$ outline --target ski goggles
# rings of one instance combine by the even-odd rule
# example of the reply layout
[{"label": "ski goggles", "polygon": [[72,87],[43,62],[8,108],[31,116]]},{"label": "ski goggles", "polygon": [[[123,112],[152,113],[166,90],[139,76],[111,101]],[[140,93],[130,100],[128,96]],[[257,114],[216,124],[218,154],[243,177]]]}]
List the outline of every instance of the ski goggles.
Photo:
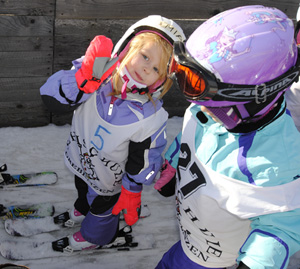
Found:
[{"label": "ski goggles", "polygon": [[183,42],[175,42],[173,49],[173,55],[170,60],[168,67],[168,72],[169,76],[172,80],[177,82],[179,88],[183,93],[187,99],[196,100],[208,100],[212,98],[217,93],[218,87],[214,75],[204,69],[199,63],[195,61],[193,57],[189,55],[187,51]]},{"label": "ski goggles", "polygon": [[257,85],[247,85],[224,83],[217,79],[215,75],[200,64],[189,54],[183,42],[174,42],[173,53],[168,65],[168,70],[169,78],[176,82],[178,87],[180,90],[188,100],[199,101],[207,101],[212,99],[215,101],[226,101],[247,102],[254,101],[258,104],[266,101],[269,96],[273,96],[279,92],[284,90],[297,80],[299,75],[299,62],[282,75],[270,81]]}]

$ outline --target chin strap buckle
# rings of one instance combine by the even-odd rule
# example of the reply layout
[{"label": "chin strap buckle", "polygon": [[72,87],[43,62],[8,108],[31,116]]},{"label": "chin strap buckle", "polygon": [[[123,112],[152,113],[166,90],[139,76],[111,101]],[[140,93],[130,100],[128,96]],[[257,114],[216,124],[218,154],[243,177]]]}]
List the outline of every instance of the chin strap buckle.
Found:
[{"label": "chin strap buckle", "polygon": [[134,88],[132,91],[133,94],[138,93],[141,95],[143,95],[149,92],[149,91],[148,87],[144,87],[146,88]]}]

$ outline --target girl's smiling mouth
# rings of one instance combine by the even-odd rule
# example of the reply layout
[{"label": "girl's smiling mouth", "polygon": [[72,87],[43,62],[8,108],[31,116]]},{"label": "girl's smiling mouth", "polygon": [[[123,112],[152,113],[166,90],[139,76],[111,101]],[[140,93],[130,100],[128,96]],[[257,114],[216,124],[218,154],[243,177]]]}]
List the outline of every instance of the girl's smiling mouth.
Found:
[{"label": "girl's smiling mouth", "polygon": [[143,81],[142,77],[136,72],[135,73],[135,74],[138,79],[138,80]]}]

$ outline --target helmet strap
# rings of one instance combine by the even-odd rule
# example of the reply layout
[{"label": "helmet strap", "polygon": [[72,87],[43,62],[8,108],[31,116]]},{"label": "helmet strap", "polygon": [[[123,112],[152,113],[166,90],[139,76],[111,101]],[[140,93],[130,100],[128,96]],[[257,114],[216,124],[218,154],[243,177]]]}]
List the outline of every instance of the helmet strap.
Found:
[{"label": "helmet strap", "polygon": [[242,121],[237,114],[233,108],[234,107],[207,107],[207,109],[211,111],[223,124],[226,129],[231,129],[235,127],[242,122]]},{"label": "helmet strap", "polygon": [[[230,132],[235,133],[247,133],[264,128],[267,125],[279,117],[282,113],[277,114],[280,110],[283,100],[284,100],[282,95],[265,113],[255,116],[242,117],[239,110],[236,106],[224,107],[207,107],[207,109],[211,111],[223,124],[226,129]],[[255,106],[255,104],[249,103],[250,105]]]},{"label": "helmet strap", "polygon": [[149,91],[147,85],[145,84],[140,83],[133,79],[126,67],[125,65],[124,67],[121,71],[120,69],[120,76],[123,83],[122,89],[121,91],[122,97],[122,99],[125,99],[127,95],[126,94],[126,90],[127,88],[131,89],[132,93],[136,93],[143,94],[147,93]]},{"label": "helmet strap", "polygon": [[[281,107],[282,102],[284,102],[284,99],[283,94],[272,107],[263,115],[262,115],[255,120],[257,121],[253,121],[253,117],[248,119],[250,120],[244,119],[242,123],[231,129],[226,129],[230,132],[235,133],[247,133],[263,129],[265,127],[278,118],[287,110],[283,109],[279,114]],[[286,103],[285,106],[286,108]]]}]

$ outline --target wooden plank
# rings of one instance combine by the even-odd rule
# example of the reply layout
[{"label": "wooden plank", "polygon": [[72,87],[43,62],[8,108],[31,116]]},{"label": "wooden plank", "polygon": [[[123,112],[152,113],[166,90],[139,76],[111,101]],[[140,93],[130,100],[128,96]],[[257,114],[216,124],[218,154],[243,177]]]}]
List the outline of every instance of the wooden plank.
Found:
[{"label": "wooden plank", "polygon": [[39,126],[49,124],[49,115],[45,109],[41,101],[31,100],[33,101],[24,102],[20,106],[18,102],[0,102],[0,127],[14,126],[31,127]]},{"label": "wooden plank", "polygon": [[55,57],[54,62],[54,72],[63,69],[69,69],[72,65],[71,61],[80,57],[85,54],[85,52],[91,41],[96,35],[104,35],[112,39],[114,45],[130,26],[137,20],[122,21],[124,20],[100,20],[94,19],[92,20],[56,20],[55,27],[55,40],[54,53]]},{"label": "wooden plank", "polygon": [[[120,39],[125,32],[137,20],[102,20],[98,19],[88,20],[69,20],[56,20],[55,27],[55,39],[54,54],[55,56],[53,68],[54,72],[63,69],[69,69],[72,65],[71,61],[80,57],[85,54],[85,52],[91,40],[97,35],[104,35],[112,39],[114,45]],[[186,35],[189,36],[203,21],[191,20],[175,20],[183,29]]]},{"label": "wooden plank", "polygon": [[34,77],[12,78],[0,78],[0,90],[1,94],[0,107],[0,127],[14,126],[29,127],[43,126],[52,123],[58,125],[71,124],[72,113],[61,115],[51,115],[43,103],[40,94],[40,87],[45,83],[49,76],[45,77]]},{"label": "wooden plank", "polygon": [[0,73],[0,90],[1,94],[0,107],[0,127],[12,126],[33,127],[49,124],[49,113],[42,102],[39,91],[40,87],[52,73],[53,51],[53,33],[55,9],[55,0],[25,0],[21,1],[11,0],[9,1],[2,1],[1,6],[0,25],[0,56],[1,60]]},{"label": "wooden plank", "polygon": [[[72,113],[65,114],[61,115],[51,115],[47,109],[45,108],[43,104],[39,104],[34,101],[32,102],[24,102],[21,106],[16,103],[6,102],[0,102],[0,128],[5,127],[11,126],[32,127],[42,126],[47,125],[51,123],[59,125],[71,124],[72,120]],[[185,111],[189,104],[185,99],[176,99],[177,106],[164,106],[168,112],[170,117],[177,116],[183,116]],[[167,96],[163,98],[166,100]]]},{"label": "wooden plank", "polygon": [[[30,127],[42,126],[47,125],[51,123],[58,125],[72,124],[72,117],[73,113],[69,113],[61,115],[54,115],[49,112],[40,100],[34,100],[28,101],[23,101],[21,104],[20,101],[10,102],[0,102],[0,128],[3,127],[13,126]],[[171,90],[164,98],[164,107],[168,112],[170,117],[177,116],[183,116],[186,109],[190,103],[185,100],[182,96],[176,96],[181,93],[175,90]]]},{"label": "wooden plank", "polygon": [[44,125],[49,124],[49,113],[46,109],[44,105],[40,96],[39,88],[44,84],[48,77],[25,77],[23,78],[0,78],[0,89],[1,93],[0,112],[0,127],[14,126],[31,127]]},{"label": "wooden plank", "polygon": [[0,51],[2,52],[6,51],[7,52],[28,51],[52,51],[53,49],[53,37],[51,36],[29,36],[31,37],[8,36],[10,37],[0,38]]},{"label": "wooden plank", "polygon": [[49,123],[52,123],[59,126],[69,124],[71,125],[72,121],[73,113],[65,113],[67,114],[59,115],[48,114],[49,118]]},{"label": "wooden plank", "polygon": [[54,21],[53,17],[45,16],[18,16],[0,15],[0,37],[21,36],[53,36],[53,27]]},{"label": "wooden plank", "polygon": [[[0,78],[1,99],[0,106],[0,127],[14,126],[31,127],[45,125],[52,123],[58,125],[71,124],[72,113],[68,113],[63,115],[51,115],[44,105],[41,99],[39,89],[47,79],[47,77],[42,78],[38,77],[39,78],[21,78],[17,80],[15,79],[6,79]],[[168,112],[170,117],[177,116],[183,116],[185,110],[190,103],[185,100],[179,90],[174,87],[173,86],[163,99],[165,108]]]},{"label": "wooden plank", "polygon": [[50,76],[52,73],[52,58],[53,51],[28,51],[26,52],[0,52],[1,65],[0,66],[0,73],[2,78],[14,78],[30,76],[36,77],[39,76]]},{"label": "wooden plank", "polygon": [[0,78],[0,84],[1,98],[2,102],[19,102],[20,105],[25,101],[37,100],[41,101],[40,92],[40,87],[45,83],[49,76],[45,77],[32,77],[10,78]]},{"label": "wooden plank", "polygon": [[[57,0],[56,9],[57,7],[56,18],[74,18],[78,19],[89,18],[112,19],[138,19],[153,14],[159,14],[168,18],[185,19],[207,19],[218,13],[228,9],[244,5],[253,5],[258,4],[257,0],[247,0],[243,1],[229,0],[212,0],[208,1],[190,0],[181,1],[183,0],[149,0],[145,1],[135,0],[128,1],[120,0],[73,0],[71,5],[69,0]],[[299,4],[299,0],[287,0],[283,1],[265,0],[260,0],[259,4],[267,6],[276,7],[284,12],[291,18],[295,18],[297,9]]]},{"label": "wooden plank", "polygon": [[8,1],[1,1],[1,14],[10,14],[26,16],[54,16],[55,12],[55,4],[56,0],[10,0]]},{"label": "wooden plank", "polygon": [[40,98],[39,91],[34,92],[39,96],[34,99],[34,95],[30,94],[32,98],[21,98],[25,95],[19,94],[20,99],[12,100],[7,100],[2,96],[0,103],[0,127],[16,126],[27,127],[34,127],[47,125],[51,123],[58,125],[72,124],[71,123],[73,113],[68,113],[61,115],[52,115],[47,109]]},{"label": "wooden plank", "polygon": [[0,102],[0,127],[18,126],[25,127],[34,127],[47,125],[51,123],[59,125],[71,124],[73,113],[69,113],[61,115],[53,115],[48,111],[44,105],[41,100],[33,100],[27,101],[21,104],[18,102]]}]

